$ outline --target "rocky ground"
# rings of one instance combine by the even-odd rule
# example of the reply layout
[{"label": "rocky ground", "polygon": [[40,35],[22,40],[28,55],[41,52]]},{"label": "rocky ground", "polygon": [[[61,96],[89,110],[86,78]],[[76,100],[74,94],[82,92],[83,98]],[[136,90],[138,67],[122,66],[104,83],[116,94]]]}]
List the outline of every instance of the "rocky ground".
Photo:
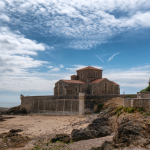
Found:
[{"label": "rocky ground", "polygon": [[[143,150],[150,149],[150,113],[142,109],[130,109],[119,107],[119,103],[114,105],[108,102],[100,113],[88,115],[80,116],[55,116],[33,115],[29,114],[19,115],[0,115],[0,149],[16,150],[31,149],[35,150],[39,149],[44,150],[99,150]],[[12,109],[8,111],[12,114]],[[116,99],[113,100],[116,101]]]}]

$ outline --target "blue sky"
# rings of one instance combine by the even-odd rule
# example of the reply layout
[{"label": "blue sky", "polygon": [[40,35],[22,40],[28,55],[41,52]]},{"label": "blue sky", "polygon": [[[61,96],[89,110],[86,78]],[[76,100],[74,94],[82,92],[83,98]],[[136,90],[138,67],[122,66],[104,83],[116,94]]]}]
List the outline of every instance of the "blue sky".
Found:
[{"label": "blue sky", "polygon": [[18,0],[0,0],[0,102],[16,102],[20,103],[19,94],[30,95],[52,95],[54,84],[60,79],[70,79],[70,75],[75,74],[77,69],[90,65],[96,67],[103,69],[103,77],[114,81],[120,84],[121,93],[125,92],[126,94],[135,93],[146,87],[150,76],[150,20],[150,1],[144,0],[81,0],[53,0],[49,1],[43,0]]}]

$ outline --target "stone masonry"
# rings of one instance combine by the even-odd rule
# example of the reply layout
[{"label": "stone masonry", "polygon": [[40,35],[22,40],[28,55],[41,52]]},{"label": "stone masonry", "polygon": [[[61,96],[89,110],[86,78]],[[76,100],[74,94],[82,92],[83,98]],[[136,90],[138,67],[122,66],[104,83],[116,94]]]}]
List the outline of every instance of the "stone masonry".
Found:
[{"label": "stone masonry", "polygon": [[89,94],[120,94],[120,88],[118,84],[114,82],[109,80],[106,78],[102,78],[102,72],[103,70],[89,66],[78,70],[77,71],[77,75],[73,75],[71,76],[71,80],[64,80],[62,79],[55,83],[54,91],[54,95],[69,95],[82,93]]}]

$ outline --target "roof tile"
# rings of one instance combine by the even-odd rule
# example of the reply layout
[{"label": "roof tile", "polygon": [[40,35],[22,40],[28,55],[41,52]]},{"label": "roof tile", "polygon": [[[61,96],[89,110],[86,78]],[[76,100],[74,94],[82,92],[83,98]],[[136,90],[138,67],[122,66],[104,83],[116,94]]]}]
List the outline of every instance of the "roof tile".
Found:
[{"label": "roof tile", "polygon": [[104,80],[105,79],[107,78],[103,78],[101,79],[97,79],[89,83],[98,83]]},{"label": "roof tile", "polygon": [[84,81],[76,80],[61,80],[68,83],[77,83],[86,84]]},{"label": "roof tile", "polygon": [[82,68],[78,70],[75,71],[89,70],[87,69],[91,70],[95,70],[104,71],[100,69],[94,67],[88,66],[89,67]]},{"label": "roof tile", "polygon": [[112,82],[116,85],[120,85],[114,82],[114,81],[110,81]]}]

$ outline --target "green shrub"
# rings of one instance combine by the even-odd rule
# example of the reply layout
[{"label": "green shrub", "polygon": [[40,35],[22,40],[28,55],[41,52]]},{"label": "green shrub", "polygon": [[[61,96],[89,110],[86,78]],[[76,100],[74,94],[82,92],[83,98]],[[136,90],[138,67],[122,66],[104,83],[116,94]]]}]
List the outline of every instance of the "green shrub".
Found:
[{"label": "green shrub", "polygon": [[122,113],[123,112],[118,112],[116,116],[117,116],[117,119]]},{"label": "green shrub", "polygon": [[123,106],[121,106],[117,108],[116,112],[118,112],[122,110],[123,108]]},{"label": "green shrub", "polygon": [[143,108],[139,108],[135,109],[139,112],[144,111],[146,110],[142,107]]},{"label": "green shrub", "polygon": [[136,110],[133,108],[128,108],[127,111],[128,113],[132,113]]},{"label": "green shrub", "polygon": [[150,84],[149,86],[139,92],[143,92],[150,91]]},{"label": "green shrub", "polygon": [[126,112],[127,112],[128,108],[129,107],[123,107],[123,111]]}]

